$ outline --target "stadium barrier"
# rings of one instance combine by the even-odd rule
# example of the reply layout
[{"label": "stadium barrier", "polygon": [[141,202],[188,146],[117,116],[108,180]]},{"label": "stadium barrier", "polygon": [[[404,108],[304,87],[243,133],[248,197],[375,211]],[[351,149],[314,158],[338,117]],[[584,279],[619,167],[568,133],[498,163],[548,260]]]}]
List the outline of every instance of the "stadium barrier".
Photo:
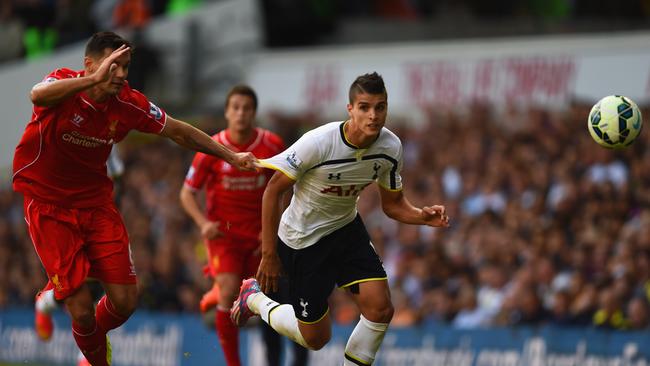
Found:
[{"label": "stadium barrier", "polygon": [[[643,366],[650,364],[650,332],[623,332],[588,329],[562,329],[550,327],[467,330],[458,330],[447,327],[413,327],[389,330],[375,364],[379,366],[433,365],[441,366],[558,366],[598,365]],[[206,327],[199,316],[194,314],[169,314],[138,311],[124,326],[110,333],[113,347],[114,366],[226,365],[213,330]],[[33,310],[21,308],[0,311],[0,362],[47,365],[74,365],[78,352],[69,329],[69,318],[62,311],[55,314],[56,329],[52,340],[46,344],[39,341],[32,328]],[[330,344],[321,350],[310,354],[310,366],[340,365],[344,345],[353,328],[335,326]],[[264,366],[264,346],[257,328],[251,327],[241,333],[241,344],[244,365]],[[289,359],[292,352],[285,352]],[[289,344],[285,341],[285,351]]]}]

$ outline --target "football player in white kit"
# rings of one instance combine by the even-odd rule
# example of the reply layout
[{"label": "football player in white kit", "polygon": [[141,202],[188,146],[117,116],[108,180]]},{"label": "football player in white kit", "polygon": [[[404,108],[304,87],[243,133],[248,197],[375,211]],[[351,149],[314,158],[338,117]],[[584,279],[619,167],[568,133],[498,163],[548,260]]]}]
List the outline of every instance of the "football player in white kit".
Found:
[{"label": "football player in white kit", "polygon": [[[262,258],[256,277],[244,281],[230,316],[237,325],[243,325],[250,316],[258,315],[279,333],[310,349],[319,350],[331,339],[331,323],[327,299],[335,286],[346,289],[360,309],[361,318],[346,344],[343,365],[372,365],[393,314],[387,276],[357,210],[358,194],[373,181],[379,184],[383,211],[390,217],[403,223],[445,227],[449,226],[449,219],[442,204],[418,208],[412,205],[403,194],[400,172],[402,167],[402,146],[398,137],[384,127],[387,114],[387,94],[382,77],[376,73],[359,76],[349,89],[348,120],[329,123],[308,132],[284,152],[259,162],[264,166],[276,170],[264,193],[262,209]],[[289,284],[290,304],[280,304],[267,297],[264,291],[276,291],[280,275],[287,275]],[[281,199],[293,186],[293,199],[280,218]]]}]

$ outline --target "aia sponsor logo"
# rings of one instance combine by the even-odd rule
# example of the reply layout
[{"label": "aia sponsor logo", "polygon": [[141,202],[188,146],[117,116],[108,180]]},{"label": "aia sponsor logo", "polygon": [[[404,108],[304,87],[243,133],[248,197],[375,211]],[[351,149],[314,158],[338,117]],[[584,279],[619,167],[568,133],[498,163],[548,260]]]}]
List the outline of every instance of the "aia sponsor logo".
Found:
[{"label": "aia sponsor logo", "polygon": [[359,184],[346,186],[336,185],[331,185],[322,189],[320,192],[321,193],[341,197],[350,197],[350,196],[354,197],[358,196],[365,187],[369,185],[369,183],[361,185]]}]

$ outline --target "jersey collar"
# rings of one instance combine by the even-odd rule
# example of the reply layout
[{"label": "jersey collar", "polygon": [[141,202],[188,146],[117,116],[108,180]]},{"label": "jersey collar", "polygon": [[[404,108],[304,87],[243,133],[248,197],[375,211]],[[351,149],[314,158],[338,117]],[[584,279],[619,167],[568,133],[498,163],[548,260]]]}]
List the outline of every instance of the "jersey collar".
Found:
[{"label": "jersey collar", "polygon": [[[350,142],[345,133],[344,125],[349,121],[345,120],[347,121],[342,122],[339,127],[340,133],[341,138],[344,144],[353,149],[357,150],[361,149],[360,147]],[[380,135],[381,135],[381,130],[373,142],[373,143],[378,140]],[[368,148],[363,148],[366,149]]]},{"label": "jersey collar", "polygon": [[345,121],[341,123],[339,129],[341,138],[344,144],[353,149],[359,149],[359,147],[351,143],[348,139],[345,133],[344,127],[347,121]]},{"label": "jersey collar", "polygon": [[106,101],[102,102],[98,102],[90,98],[85,92],[81,92],[80,97],[83,102],[94,110],[97,111],[104,111],[106,110],[110,100],[115,97],[112,96],[106,99]]},{"label": "jersey collar", "polygon": [[251,136],[249,140],[243,144],[239,145],[234,143],[231,139],[229,131],[227,128],[224,131],[224,139],[227,143],[229,145],[235,148],[240,151],[249,151],[248,148],[257,143],[261,135],[261,134],[257,127],[255,127]]}]

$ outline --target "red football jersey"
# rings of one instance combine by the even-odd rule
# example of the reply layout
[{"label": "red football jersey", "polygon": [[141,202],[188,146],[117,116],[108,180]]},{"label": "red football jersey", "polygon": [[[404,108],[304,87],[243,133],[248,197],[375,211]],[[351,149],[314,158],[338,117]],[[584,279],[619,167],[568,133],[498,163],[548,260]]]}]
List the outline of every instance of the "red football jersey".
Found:
[{"label": "red football jersey", "polygon": [[[197,153],[185,178],[185,186],[193,190],[199,190],[206,187],[206,215],[209,220],[220,222],[220,231],[229,236],[247,239],[258,239],[261,228],[261,212],[262,196],[267,183],[274,171],[265,168],[261,171],[249,172],[240,171],[223,160],[201,153]],[[274,156],[285,149],[284,143],[280,137],[270,131],[260,128],[256,128],[250,142],[244,145],[236,145],[231,141],[227,129],[213,136],[214,140],[226,146],[236,152],[250,152],[260,159]]]},{"label": "red football jersey", "polygon": [[[113,145],[121,140],[133,129],[150,133],[161,133],[167,118],[165,112],[152,103],[143,95],[125,84],[118,95],[110,97],[104,102],[99,103],[90,99],[83,91],[54,106],[48,107],[33,106],[33,115],[16,149],[13,162],[13,189],[41,201],[71,208],[96,207],[112,201],[113,183],[107,175],[106,161]],[[84,72],[67,69],[59,69],[46,76],[44,82],[84,76]]]}]

